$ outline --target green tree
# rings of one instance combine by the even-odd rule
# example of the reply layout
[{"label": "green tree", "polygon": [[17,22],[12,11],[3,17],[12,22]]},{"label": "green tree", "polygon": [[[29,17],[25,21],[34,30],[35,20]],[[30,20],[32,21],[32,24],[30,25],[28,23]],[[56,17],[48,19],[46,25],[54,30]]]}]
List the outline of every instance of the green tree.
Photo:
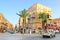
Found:
[{"label": "green tree", "polygon": [[40,18],[42,22],[42,28],[44,28],[44,25],[46,21],[47,15],[47,14],[43,12],[44,13],[41,13],[37,16],[39,16],[39,20]]},{"label": "green tree", "polygon": [[[16,14],[23,18],[23,27],[27,26],[26,25],[26,18],[28,14],[27,10],[25,9],[23,9],[23,10],[19,12],[19,15],[18,13]],[[23,32],[24,34],[24,30],[23,28]],[[20,24],[20,20],[19,23]],[[21,25],[19,25],[19,26],[20,26]]]}]

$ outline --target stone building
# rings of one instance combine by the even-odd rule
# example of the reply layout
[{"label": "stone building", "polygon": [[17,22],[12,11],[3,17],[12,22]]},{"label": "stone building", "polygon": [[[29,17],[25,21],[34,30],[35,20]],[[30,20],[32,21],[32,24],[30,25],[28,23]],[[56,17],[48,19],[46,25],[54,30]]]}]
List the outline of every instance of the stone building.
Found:
[{"label": "stone building", "polygon": [[56,24],[56,25],[60,26],[60,18],[55,18],[53,19],[52,20],[52,24]]},{"label": "stone building", "polygon": [[2,13],[0,13],[0,32],[4,26],[5,28],[6,26],[7,30],[9,29],[13,29],[14,25],[13,27],[13,24],[12,24],[6,19]]},{"label": "stone building", "polygon": [[37,3],[33,5],[28,9],[28,27],[30,27],[34,30],[38,30],[37,29],[42,27],[42,23],[38,16],[39,13],[43,12],[50,15],[51,17],[48,18],[52,18],[52,12],[51,8],[48,7],[40,4],[38,3]]},{"label": "stone building", "polygon": [[[29,29],[31,30],[31,28],[33,32],[34,31],[39,32],[37,31],[41,29],[39,28],[42,28],[42,23],[40,18],[39,20],[38,14],[42,13],[43,12],[49,15],[50,17],[49,18],[52,18],[52,12],[51,8],[48,7],[40,4],[38,3],[35,4],[28,8],[28,15],[26,19],[26,23]],[[24,18],[20,17],[20,20],[19,23],[21,27],[23,24],[23,19]],[[48,19],[46,20],[49,21]],[[49,23],[51,22],[46,22]]]}]

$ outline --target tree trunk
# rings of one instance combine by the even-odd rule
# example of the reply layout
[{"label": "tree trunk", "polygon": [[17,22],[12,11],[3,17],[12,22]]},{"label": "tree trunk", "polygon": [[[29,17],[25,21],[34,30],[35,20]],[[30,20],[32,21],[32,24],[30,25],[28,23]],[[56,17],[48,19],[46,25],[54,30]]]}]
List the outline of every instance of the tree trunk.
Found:
[{"label": "tree trunk", "polygon": [[43,28],[43,19],[42,21],[42,30]]},{"label": "tree trunk", "polygon": [[42,20],[42,28],[44,31],[44,24],[45,26],[44,20]]}]

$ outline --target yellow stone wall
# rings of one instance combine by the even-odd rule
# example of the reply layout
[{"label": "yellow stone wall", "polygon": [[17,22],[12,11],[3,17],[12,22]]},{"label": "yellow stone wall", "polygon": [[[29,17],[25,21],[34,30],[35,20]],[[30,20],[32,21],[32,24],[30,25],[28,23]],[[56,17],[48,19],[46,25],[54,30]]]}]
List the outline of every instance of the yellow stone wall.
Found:
[{"label": "yellow stone wall", "polygon": [[22,17],[18,18],[20,19],[20,26],[24,25],[23,24],[23,18]]},{"label": "yellow stone wall", "polygon": [[6,26],[7,24],[8,29],[14,29],[14,25],[8,21],[5,22],[7,22]]},{"label": "yellow stone wall", "polygon": [[[20,20],[20,26],[23,26],[23,17],[21,17],[19,19]],[[28,19],[26,18],[26,20],[24,20],[24,22],[28,23]],[[24,18],[25,19],[25,18]]]}]

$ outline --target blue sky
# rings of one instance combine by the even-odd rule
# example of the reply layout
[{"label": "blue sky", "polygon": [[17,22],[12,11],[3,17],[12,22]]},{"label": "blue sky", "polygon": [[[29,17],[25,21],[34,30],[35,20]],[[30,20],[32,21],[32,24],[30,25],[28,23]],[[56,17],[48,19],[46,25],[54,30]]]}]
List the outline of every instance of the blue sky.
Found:
[{"label": "blue sky", "polygon": [[0,0],[0,12],[2,12],[7,20],[8,20],[13,24],[17,24],[18,22],[19,16],[16,15],[16,13],[17,13],[23,9],[25,9],[23,8],[27,9],[31,6],[36,3],[41,3],[39,4],[45,5],[51,8],[52,8],[52,17],[55,18],[59,18],[60,16],[60,0]]}]

